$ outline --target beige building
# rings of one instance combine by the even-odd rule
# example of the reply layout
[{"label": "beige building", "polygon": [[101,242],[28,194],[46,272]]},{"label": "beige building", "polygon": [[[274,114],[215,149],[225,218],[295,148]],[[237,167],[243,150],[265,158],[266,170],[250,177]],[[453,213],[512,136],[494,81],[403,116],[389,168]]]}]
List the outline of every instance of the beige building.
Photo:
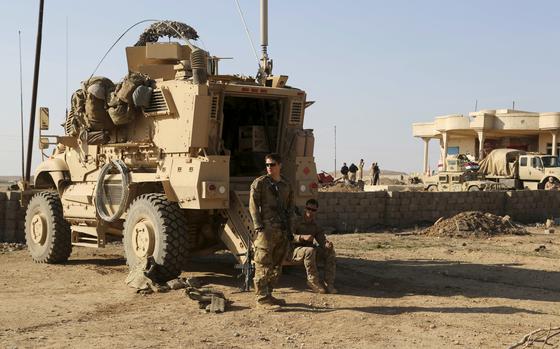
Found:
[{"label": "beige building", "polygon": [[483,110],[469,113],[468,117],[458,114],[448,115],[436,117],[433,122],[412,123],[413,136],[420,138],[424,141],[424,173],[429,172],[429,163],[428,152],[430,140],[435,139],[439,141],[440,151],[440,157],[439,161],[444,167],[443,154],[470,154],[479,160],[483,158],[492,150],[498,148],[510,148],[555,155],[559,154],[557,136],[560,129],[560,112],[551,112],[543,113],[506,109],[498,110]]}]

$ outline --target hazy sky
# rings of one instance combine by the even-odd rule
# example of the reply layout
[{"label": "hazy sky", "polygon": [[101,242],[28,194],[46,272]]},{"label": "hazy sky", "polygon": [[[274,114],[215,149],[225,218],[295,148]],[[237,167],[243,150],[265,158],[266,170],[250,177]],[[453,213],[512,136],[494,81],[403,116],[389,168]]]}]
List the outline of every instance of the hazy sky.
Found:
[{"label": "hazy sky", "polygon": [[[269,54],[274,60],[274,74],[290,75],[289,84],[306,90],[309,99],[317,102],[306,111],[305,128],[314,128],[316,139],[315,152],[318,170],[333,170],[333,125],[337,126],[338,162],[378,161],[383,169],[418,171],[422,168],[422,141],[412,137],[411,123],[431,120],[437,115],[471,112],[477,99],[479,108],[507,108],[515,101],[518,109],[534,111],[558,111],[559,49],[560,3],[556,1],[443,1],[323,1],[269,0]],[[257,65],[233,0],[199,1],[105,1],[46,0],[42,57],[38,105],[51,107],[51,133],[63,134],[61,123],[71,94],[91,73],[106,50],[127,27],[143,19],[169,19],[185,22],[197,30],[202,40],[201,46],[214,55],[235,58],[221,64],[221,73],[255,74]],[[18,30],[22,31],[24,107],[25,120],[29,119],[38,1],[0,1],[0,29],[3,35],[0,63],[3,69],[0,93],[2,104],[0,139],[0,175],[20,174]],[[134,29],[115,47],[97,73],[118,82],[126,73],[124,47],[133,44],[144,27]],[[257,49],[259,42],[259,0],[240,0]],[[69,26],[69,91],[66,95],[66,22]],[[437,161],[437,143],[431,141],[431,164]],[[38,150],[34,156],[36,165],[39,158]]]}]

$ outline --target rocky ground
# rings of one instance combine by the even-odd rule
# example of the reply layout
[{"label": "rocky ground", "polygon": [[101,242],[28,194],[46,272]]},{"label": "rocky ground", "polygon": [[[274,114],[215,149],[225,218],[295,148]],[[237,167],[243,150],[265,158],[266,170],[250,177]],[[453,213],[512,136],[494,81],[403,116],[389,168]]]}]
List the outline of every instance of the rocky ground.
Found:
[{"label": "rocky ground", "polygon": [[287,269],[277,292],[289,302],[282,311],[272,313],[253,309],[253,294],[238,292],[239,281],[233,277],[232,258],[226,254],[194,260],[183,276],[193,277],[223,292],[235,303],[224,314],[209,314],[199,309],[197,303],[187,298],[182,290],[141,295],[125,285],[127,270],[120,245],[112,245],[102,250],[75,248],[69,262],[64,265],[33,264],[25,251],[14,246],[1,250],[0,259],[0,348],[117,347],[155,348],[160,347],[197,348],[506,348],[534,329],[560,325],[560,273],[558,269],[560,258],[560,233],[545,235],[542,228],[529,228],[530,235],[493,236],[472,239],[415,235],[397,235],[388,232],[335,235],[331,237],[338,251],[338,285],[340,295],[317,295],[306,290],[302,268]]}]

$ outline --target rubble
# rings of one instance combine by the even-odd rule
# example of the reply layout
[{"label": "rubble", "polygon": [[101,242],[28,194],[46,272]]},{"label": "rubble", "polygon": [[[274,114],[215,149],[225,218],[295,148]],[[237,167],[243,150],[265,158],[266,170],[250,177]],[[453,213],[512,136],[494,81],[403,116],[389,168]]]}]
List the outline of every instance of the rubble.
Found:
[{"label": "rubble", "polygon": [[13,243],[3,242],[5,243],[0,243],[0,253],[15,252],[13,251],[24,250],[28,247],[25,244],[21,243]]},{"label": "rubble", "polygon": [[432,226],[423,230],[420,234],[431,236],[466,237],[486,237],[500,235],[524,235],[528,233],[524,227],[511,221],[509,216],[503,217],[489,213],[485,213],[478,211],[467,211],[446,219],[440,219]]}]

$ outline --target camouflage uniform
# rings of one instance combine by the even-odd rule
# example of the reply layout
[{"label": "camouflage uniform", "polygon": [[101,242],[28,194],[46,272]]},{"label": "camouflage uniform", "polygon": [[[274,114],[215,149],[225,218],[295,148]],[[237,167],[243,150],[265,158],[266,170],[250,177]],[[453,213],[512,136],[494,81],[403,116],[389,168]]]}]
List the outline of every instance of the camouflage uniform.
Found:
[{"label": "camouflage uniform", "polygon": [[[334,285],[336,266],[336,254],[334,248],[327,248],[325,245],[326,241],[326,237],[321,227],[317,225],[314,221],[309,222],[302,218],[294,224],[294,231],[293,248],[290,259],[294,262],[303,262],[307,273],[308,281],[312,283],[319,283],[320,279],[317,267],[317,261],[323,262],[324,266],[324,281],[329,287]],[[312,235],[319,246],[315,246],[312,242],[299,242],[299,235]]]},{"label": "camouflage uniform", "polygon": [[[288,228],[291,223],[291,212],[293,212],[293,192],[289,183],[282,177],[279,182],[274,182],[270,176],[266,175],[255,179],[251,186],[249,208],[253,221],[255,230],[260,230],[254,242],[255,252],[255,272],[254,281],[257,300],[262,300],[271,295],[282,271],[282,262],[287,254],[289,245]],[[286,215],[284,220],[279,213],[283,210]],[[278,187],[278,199],[275,193],[274,186]],[[281,210],[277,209],[278,203],[282,206]]]}]

